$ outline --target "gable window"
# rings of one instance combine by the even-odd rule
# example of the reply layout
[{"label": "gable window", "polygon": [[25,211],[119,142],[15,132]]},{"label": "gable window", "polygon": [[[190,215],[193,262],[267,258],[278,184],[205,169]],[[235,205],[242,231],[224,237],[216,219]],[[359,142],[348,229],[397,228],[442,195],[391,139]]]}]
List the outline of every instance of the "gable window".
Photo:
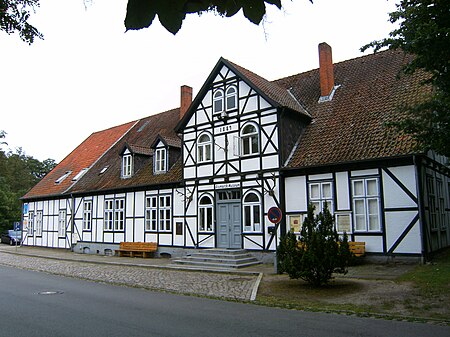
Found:
[{"label": "gable window", "polygon": [[202,133],[198,139],[197,146],[197,159],[199,163],[206,162],[208,162],[212,160],[212,139],[211,135],[207,133]]},{"label": "gable window", "polygon": [[42,236],[42,230],[43,222],[42,224],[43,218],[43,212],[41,211],[37,211],[36,214],[36,220],[35,224],[36,228],[35,227],[36,232],[36,236]]},{"label": "gable window", "polygon": [[355,231],[379,231],[381,227],[380,212],[380,205],[379,186],[378,178],[367,178],[363,179],[358,179],[352,180],[352,189],[353,211],[353,218],[355,227]]},{"label": "gable window", "polygon": [[215,113],[219,113],[223,111],[224,111],[224,107],[223,102],[224,94],[222,90],[220,89],[213,94],[213,112]]},{"label": "gable window", "polygon": [[146,209],[145,218],[145,230],[148,231],[156,231],[157,229],[157,196],[148,196],[147,198],[146,196],[145,211]]},{"label": "gable window", "polygon": [[132,173],[132,155],[129,153],[127,153],[123,155],[122,160],[122,176],[123,178],[127,178],[131,177]]},{"label": "gable window", "polygon": [[167,231],[167,232],[171,230],[171,197],[170,195],[166,195],[164,196],[159,196],[159,230],[162,231]]},{"label": "gable window", "polygon": [[244,227],[244,231],[249,232],[261,232],[261,199],[259,195],[255,192],[251,191],[244,196],[243,203]]},{"label": "gable window", "polygon": [[58,223],[58,237],[65,237],[66,235],[66,210],[59,210]]},{"label": "gable window", "polygon": [[235,86],[229,86],[226,91],[225,96],[226,96],[225,100],[226,104],[226,111],[234,109],[237,107],[237,90]]},{"label": "gable window", "polygon": [[199,230],[201,231],[208,232],[212,232],[213,230],[213,202],[210,196],[209,195],[205,195],[200,198],[199,205]]},{"label": "gable window", "polygon": [[332,182],[316,182],[312,183],[309,183],[309,201],[315,208],[314,212],[316,215],[321,212],[324,208],[326,202],[329,212],[333,214],[333,209],[332,186]]},{"label": "gable window", "polygon": [[83,226],[83,230],[88,231],[92,230],[91,229],[92,223],[92,201],[88,200],[83,202],[83,221],[82,219]]},{"label": "gable window", "polygon": [[154,169],[155,173],[161,173],[166,172],[167,168],[167,152],[165,148],[159,148],[155,150],[155,155],[154,153],[155,158]]},{"label": "gable window", "polygon": [[259,153],[259,135],[257,126],[253,123],[247,123],[242,129],[241,133],[241,137],[242,155],[250,155]]}]

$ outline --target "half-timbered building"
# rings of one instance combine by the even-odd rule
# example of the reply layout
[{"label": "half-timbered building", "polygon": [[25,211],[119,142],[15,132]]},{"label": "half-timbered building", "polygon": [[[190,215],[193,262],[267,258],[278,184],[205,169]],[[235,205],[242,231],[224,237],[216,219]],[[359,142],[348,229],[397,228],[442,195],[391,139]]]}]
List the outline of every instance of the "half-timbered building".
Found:
[{"label": "half-timbered building", "polygon": [[[313,204],[319,212],[326,202],[333,214],[338,232],[348,234],[352,240],[365,242],[368,255],[422,257],[450,245],[450,173],[447,159],[428,152],[418,151],[412,138],[386,125],[406,117],[402,105],[419,102],[431,89],[420,84],[427,74],[419,73],[409,76],[398,76],[410,57],[395,51],[387,51],[333,64],[330,47],[324,42],[319,47],[320,68],[271,82],[226,59],[220,59],[193,100],[191,87],[182,86],[180,107],[114,128],[94,133],[23,197],[23,244],[68,249],[85,253],[110,254],[123,241],[158,242],[159,252],[182,256],[188,250],[209,248],[246,249],[255,253],[274,253],[280,235],[290,230],[298,233],[309,204]],[[273,206],[282,210],[281,220],[274,224],[266,217]]]}]

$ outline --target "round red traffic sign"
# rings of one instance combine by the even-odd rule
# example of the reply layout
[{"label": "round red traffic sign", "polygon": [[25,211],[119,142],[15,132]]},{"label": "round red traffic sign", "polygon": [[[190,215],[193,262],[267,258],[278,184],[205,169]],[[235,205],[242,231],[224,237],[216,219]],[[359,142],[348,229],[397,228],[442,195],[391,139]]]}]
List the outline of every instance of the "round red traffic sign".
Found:
[{"label": "round red traffic sign", "polygon": [[269,210],[267,215],[270,222],[276,224],[280,222],[282,218],[282,211],[277,207],[271,207]]}]

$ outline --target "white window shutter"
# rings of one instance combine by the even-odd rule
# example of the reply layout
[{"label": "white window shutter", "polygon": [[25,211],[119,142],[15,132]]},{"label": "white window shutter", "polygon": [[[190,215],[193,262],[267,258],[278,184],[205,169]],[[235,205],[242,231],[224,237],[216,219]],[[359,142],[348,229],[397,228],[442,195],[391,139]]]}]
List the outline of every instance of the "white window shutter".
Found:
[{"label": "white window shutter", "polygon": [[240,155],[240,150],[241,138],[237,136],[234,136],[233,139],[233,155],[239,157]]}]

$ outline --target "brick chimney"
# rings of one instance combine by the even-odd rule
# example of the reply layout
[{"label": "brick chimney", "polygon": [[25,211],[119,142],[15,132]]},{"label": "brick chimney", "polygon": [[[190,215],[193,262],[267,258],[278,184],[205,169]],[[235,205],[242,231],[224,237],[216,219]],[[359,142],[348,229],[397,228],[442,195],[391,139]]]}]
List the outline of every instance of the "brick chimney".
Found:
[{"label": "brick chimney", "polygon": [[188,109],[192,102],[192,88],[186,85],[182,85],[184,86],[181,86],[181,90],[180,109],[180,120],[184,115]]},{"label": "brick chimney", "polygon": [[326,43],[324,42],[319,44],[319,62],[320,66],[319,70],[320,74],[320,81],[321,97],[326,97],[330,95],[334,87],[334,68],[332,60],[332,48]]}]

